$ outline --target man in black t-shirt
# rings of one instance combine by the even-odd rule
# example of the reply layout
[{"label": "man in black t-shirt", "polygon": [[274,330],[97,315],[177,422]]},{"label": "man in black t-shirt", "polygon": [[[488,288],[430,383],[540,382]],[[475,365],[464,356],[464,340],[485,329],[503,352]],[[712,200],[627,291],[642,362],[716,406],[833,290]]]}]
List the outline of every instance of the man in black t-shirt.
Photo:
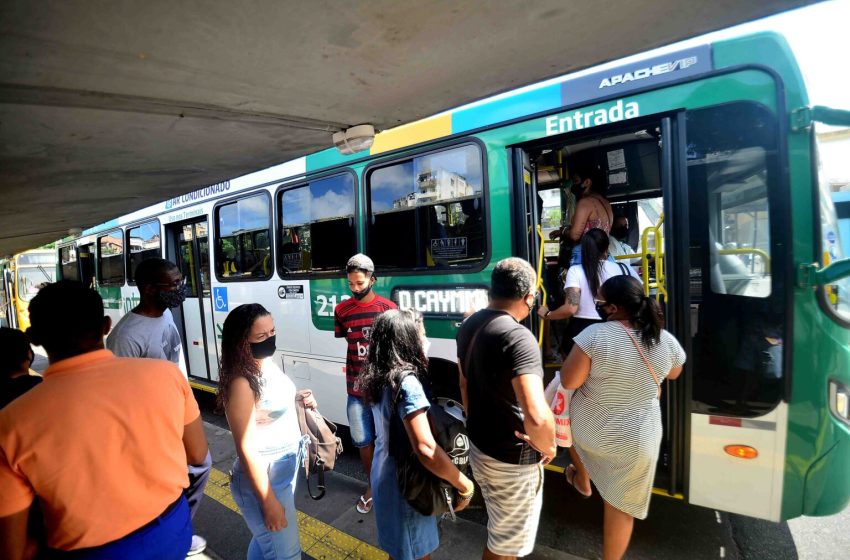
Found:
[{"label": "man in black t-shirt", "polygon": [[543,465],[555,456],[554,417],[544,397],[543,370],[540,352],[533,334],[518,322],[525,319],[533,308],[536,294],[536,273],[529,263],[519,258],[509,258],[498,262],[492,274],[489,306],[467,318],[457,335],[457,346],[461,393],[468,420],[467,425],[471,446],[471,464],[488,510],[488,541],[483,559],[512,558],[529,554],[533,550],[542,502]]}]

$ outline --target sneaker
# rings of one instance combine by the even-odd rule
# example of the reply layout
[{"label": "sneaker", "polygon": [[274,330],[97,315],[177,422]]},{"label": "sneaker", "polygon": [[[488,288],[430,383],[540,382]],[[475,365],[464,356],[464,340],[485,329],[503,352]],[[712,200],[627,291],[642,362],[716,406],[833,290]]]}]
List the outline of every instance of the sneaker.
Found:
[{"label": "sneaker", "polygon": [[186,556],[193,556],[199,554],[205,550],[207,545],[207,541],[202,537],[197,535],[193,535],[190,548]]}]

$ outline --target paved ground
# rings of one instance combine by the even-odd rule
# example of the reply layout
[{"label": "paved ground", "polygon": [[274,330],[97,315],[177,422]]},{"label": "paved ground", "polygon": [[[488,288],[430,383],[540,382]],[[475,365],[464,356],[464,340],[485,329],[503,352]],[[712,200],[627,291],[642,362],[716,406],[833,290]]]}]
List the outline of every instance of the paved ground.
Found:
[{"label": "paved ground", "polygon": [[[648,520],[636,523],[635,534],[627,559],[698,559],[721,558],[747,560],[803,560],[847,558],[850,546],[850,509],[828,518],[800,518],[787,523],[772,523],[686,505],[676,500],[654,497]],[[296,504],[302,512],[302,546],[308,553],[303,558],[386,558],[376,548],[374,517],[358,515],[352,507],[365,485],[356,450],[347,446],[328,482],[328,496],[319,502],[309,500],[301,480]],[[229,494],[226,477],[233,459],[232,441],[224,417],[214,413],[212,395],[195,391],[202,408],[216,469],[207,490],[207,497],[195,520],[196,531],[210,542],[206,557],[215,560],[233,560],[245,558],[250,535]],[[598,497],[582,501],[558,473],[547,472],[543,515],[538,537],[538,547],[531,559],[594,559],[601,557],[601,532],[602,504]],[[443,523],[440,546],[434,560],[479,558],[486,539],[486,513],[480,506],[462,513],[462,518],[457,524]],[[36,361],[32,368],[41,373],[47,365],[42,349],[36,348]]]}]

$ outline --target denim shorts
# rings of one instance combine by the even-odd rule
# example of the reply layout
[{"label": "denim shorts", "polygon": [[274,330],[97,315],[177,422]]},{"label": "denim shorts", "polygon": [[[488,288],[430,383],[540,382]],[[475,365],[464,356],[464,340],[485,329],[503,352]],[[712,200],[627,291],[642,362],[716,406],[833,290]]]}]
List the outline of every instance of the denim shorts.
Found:
[{"label": "denim shorts", "polygon": [[353,396],[349,394],[347,404],[347,414],[352,442],[355,447],[361,448],[374,444],[376,437],[375,421],[371,406],[364,403],[362,398]]}]

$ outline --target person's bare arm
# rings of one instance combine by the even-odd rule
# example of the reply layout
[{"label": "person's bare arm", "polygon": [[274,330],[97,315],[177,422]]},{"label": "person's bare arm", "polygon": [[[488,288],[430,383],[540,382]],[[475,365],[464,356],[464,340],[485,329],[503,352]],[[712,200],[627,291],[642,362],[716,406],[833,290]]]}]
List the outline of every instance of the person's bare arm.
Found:
[{"label": "person's bare arm", "polygon": [[183,443],[187,457],[187,463],[190,465],[201,465],[204,461],[208,452],[208,445],[203,426],[202,416],[198,416],[195,420],[184,426]]},{"label": "person's bare arm", "polygon": [[577,389],[583,385],[589,375],[591,364],[591,359],[580,347],[576,345],[572,349],[563,364],[560,371],[561,385],[566,389]]},{"label": "person's bare arm", "polygon": [[553,310],[547,315],[548,307],[542,305],[538,311],[538,315],[542,318],[552,320],[556,320],[567,319],[573,316],[577,312],[579,305],[581,296],[581,292],[580,288],[574,287],[568,287],[565,292],[565,303],[561,306]]},{"label": "person's bare arm", "polygon": [[515,376],[512,380],[512,385],[524,417],[523,423],[525,439],[536,449],[544,455],[544,462],[550,461],[556,454],[554,417],[551,410],[545,400],[543,383],[540,376],[529,374]]},{"label": "person's bare arm", "polygon": [[287,526],[284,508],[277,498],[270,483],[267,471],[263,467],[254,445],[255,419],[255,399],[247,379],[238,376],[231,383],[229,399],[225,409],[239,459],[262,506],[266,527],[271,531],[277,531]]},{"label": "person's bare arm", "polygon": [[575,242],[579,241],[584,232],[584,228],[591,212],[591,204],[589,199],[585,198],[578,201],[573,219],[568,234],[570,239]]},{"label": "person's bare arm", "polygon": [[678,366],[671,369],[666,378],[666,379],[670,380],[674,380],[678,378],[682,372],[683,370],[683,366]]},{"label": "person's bare arm", "polygon": [[[421,464],[434,475],[449,483],[461,493],[467,494],[474,489],[472,481],[457,469],[443,449],[438,445],[434,439],[428,417],[426,413],[427,409],[422,409],[409,414],[402,420],[413,450]],[[456,512],[462,509],[468,504],[468,500],[461,500],[456,508]]]},{"label": "person's bare arm", "polygon": [[0,558],[12,560],[27,560],[34,557],[37,550],[36,543],[29,538],[27,531],[30,508],[26,508],[8,516],[0,517]]},{"label": "person's bare arm", "polygon": [[469,414],[469,410],[468,405],[469,405],[467,384],[467,380],[465,375],[463,372],[460,364],[458,364],[459,384],[460,391],[462,403],[463,408],[467,415]]}]

